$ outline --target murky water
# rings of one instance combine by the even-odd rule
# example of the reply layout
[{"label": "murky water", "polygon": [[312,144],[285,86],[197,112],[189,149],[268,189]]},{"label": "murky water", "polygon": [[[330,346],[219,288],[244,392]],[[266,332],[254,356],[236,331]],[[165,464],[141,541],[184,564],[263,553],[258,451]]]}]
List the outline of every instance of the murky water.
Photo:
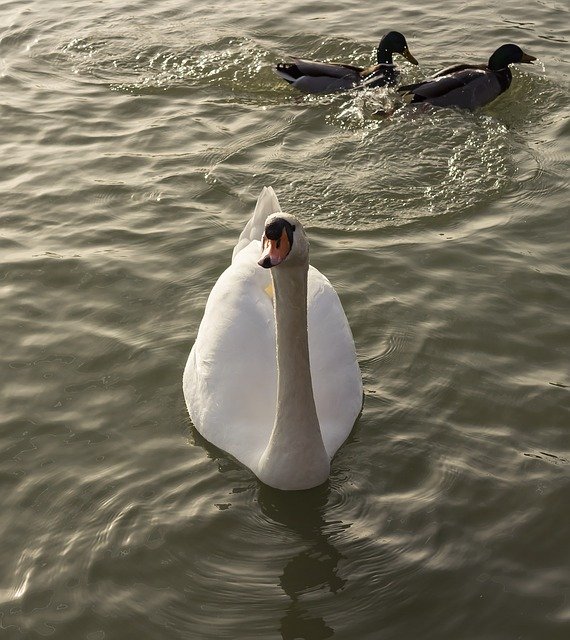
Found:
[{"label": "murky water", "polygon": [[[0,438],[0,635],[10,640],[48,636],[64,639],[279,639],[563,639],[570,633],[569,535],[570,305],[568,196],[570,11],[564,3],[544,2],[460,5],[447,1],[428,6],[370,2],[131,2],[13,1],[0,8],[0,98],[2,118],[0,263],[2,390]],[[311,242],[312,262],[335,284],[353,331],[365,383],[365,407],[351,437],[335,458],[329,484],[298,496],[262,487],[250,472],[199,438],[188,419],[181,390],[181,375],[211,287],[230,260],[231,251],[263,185],[273,185],[284,207],[304,220]],[[403,81],[413,81],[456,61],[485,61],[497,45],[514,40],[540,61],[514,68],[512,89],[479,113],[398,111],[388,119],[373,114],[394,104],[395,94],[386,90],[318,97],[297,96],[271,72],[271,65],[291,55],[369,63],[379,36],[391,27],[403,31],[421,67],[402,64]]]}]

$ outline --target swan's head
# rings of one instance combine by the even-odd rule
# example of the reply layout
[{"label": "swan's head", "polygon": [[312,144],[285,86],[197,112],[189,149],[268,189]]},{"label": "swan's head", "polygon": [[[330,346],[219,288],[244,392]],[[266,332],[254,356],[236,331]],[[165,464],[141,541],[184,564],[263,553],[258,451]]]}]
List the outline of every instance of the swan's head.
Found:
[{"label": "swan's head", "polygon": [[282,263],[291,264],[308,264],[309,242],[302,225],[293,215],[280,212],[270,215],[266,220],[264,234],[262,238],[262,254],[258,264],[265,268],[272,268]]}]

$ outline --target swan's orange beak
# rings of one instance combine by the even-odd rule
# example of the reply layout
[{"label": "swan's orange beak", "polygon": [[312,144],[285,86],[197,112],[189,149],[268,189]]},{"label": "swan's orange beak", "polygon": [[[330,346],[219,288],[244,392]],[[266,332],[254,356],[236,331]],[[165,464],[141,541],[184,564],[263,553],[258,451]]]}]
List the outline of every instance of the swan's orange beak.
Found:
[{"label": "swan's orange beak", "polygon": [[262,241],[262,254],[258,264],[265,268],[271,268],[281,263],[288,256],[291,247],[286,230],[284,227],[281,236],[276,240],[271,240],[264,235]]}]

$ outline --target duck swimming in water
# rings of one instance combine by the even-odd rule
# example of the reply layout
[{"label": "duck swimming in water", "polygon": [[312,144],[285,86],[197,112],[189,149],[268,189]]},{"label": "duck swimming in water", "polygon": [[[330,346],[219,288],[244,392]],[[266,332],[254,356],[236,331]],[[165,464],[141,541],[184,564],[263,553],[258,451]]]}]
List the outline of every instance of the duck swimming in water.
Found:
[{"label": "duck swimming in water", "polygon": [[476,65],[464,64],[452,66],[440,71],[430,78],[417,83],[399,87],[398,91],[402,93],[405,101],[411,104],[425,103],[440,106],[456,107],[474,110],[490,103],[509,88],[512,80],[512,74],[509,68],[509,64],[520,63],[532,63],[536,58],[524,52],[521,48],[514,44],[505,44],[498,48],[491,56],[486,65]]},{"label": "duck swimming in water", "polygon": [[297,58],[291,63],[278,63],[275,68],[276,73],[297,89],[305,93],[329,93],[348,90],[358,87],[378,87],[396,84],[399,71],[393,63],[393,54],[398,53],[415,65],[419,64],[410,52],[405,38],[400,32],[392,31],[382,37],[377,48],[377,64],[364,68],[348,64],[318,62]]}]

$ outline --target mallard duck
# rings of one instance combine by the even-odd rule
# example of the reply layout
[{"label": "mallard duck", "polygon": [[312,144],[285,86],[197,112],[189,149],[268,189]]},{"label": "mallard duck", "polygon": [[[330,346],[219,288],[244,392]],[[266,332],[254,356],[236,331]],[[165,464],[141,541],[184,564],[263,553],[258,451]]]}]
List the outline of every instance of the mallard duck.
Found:
[{"label": "mallard duck", "polygon": [[476,65],[464,64],[452,66],[440,71],[430,78],[417,83],[399,87],[398,91],[402,93],[405,101],[412,104],[427,103],[438,106],[451,106],[474,110],[491,102],[508,89],[512,80],[512,74],[509,68],[509,64],[520,63],[532,63],[536,58],[524,52],[521,48],[514,44],[505,44],[498,48],[491,56],[486,65]]},{"label": "mallard duck", "polygon": [[362,381],[351,330],[337,294],[328,279],[309,263],[309,242],[300,220],[283,212],[272,188],[264,188],[259,197],[256,208],[234,247],[232,262],[213,287],[206,304],[204,315],[184,371],[183,390],[189,412],[196,429],[209,441],[232,455],[249,468],[267,485],[284,490],[308,489],[325,482],[329,475],[331,459],[350,433],[362,406]]},{"label": "mallard duck", "polygon": [[348,64],[319,62],[296,58],[292,63],[278,63],[275,68],[276,73],[297,89],[305,93],[329,93],[348,90],[359,86],[376,87],[395,84],[399,72],[393,63],[392,55],[397,52],[414,65],[419,63],[409,51],[405,37],[400,32],[392,31],[382,37],[377,48],[377,64],[364,68]]}]

